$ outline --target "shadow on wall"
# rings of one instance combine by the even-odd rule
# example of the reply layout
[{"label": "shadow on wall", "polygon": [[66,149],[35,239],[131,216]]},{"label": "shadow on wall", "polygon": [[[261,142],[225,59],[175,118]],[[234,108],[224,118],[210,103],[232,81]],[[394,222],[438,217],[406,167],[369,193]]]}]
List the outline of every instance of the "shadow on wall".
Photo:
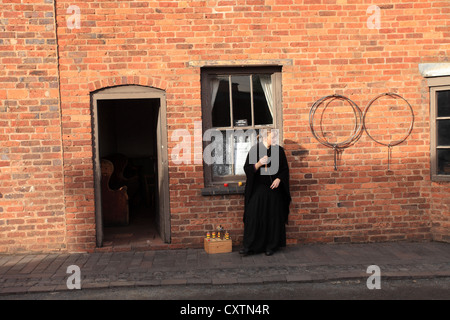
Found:
[{"label": "shadow on wall", "polygon": [[300,191],[305,190],[308,184],[309,179],[313,178],[311,173],[306,174],[302,173],[302,168],[308,167],[308,162],[304,159],[309,155],[309,151],[293,140],[285,139],[284,142],[285,149],[288,160],[290,171],[290,184],[291,194],[293,198],[296,196],[300,196]]}]

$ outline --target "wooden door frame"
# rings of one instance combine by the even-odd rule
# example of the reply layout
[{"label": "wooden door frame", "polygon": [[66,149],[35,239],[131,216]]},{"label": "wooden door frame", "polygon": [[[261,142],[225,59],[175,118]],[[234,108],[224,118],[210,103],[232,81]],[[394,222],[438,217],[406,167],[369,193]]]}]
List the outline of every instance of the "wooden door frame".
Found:
[{"label": "wooden door frame", "polygon": [[98,124],[98,100],[114,100],[137,99],[159,99],[160,105],[158,112],[158,125],[160,129],[156,131],[156,136],[158,153],[161,157],[157,159],[158,167],[158,200],[160,236],[165,243],[170,243],[171,240],[170,227],[169,188],[168,163],[168,154],[167,150],[168,146],[166,110],[167,111],[165,91],[159,89],[137,85],[123,85],[119,86],[107,88],[91,93],[92,123],[94,179],[95,197],[96,241],[97,247],[103,247],[103,224],[101,202],[101,175],[99,149]]}]

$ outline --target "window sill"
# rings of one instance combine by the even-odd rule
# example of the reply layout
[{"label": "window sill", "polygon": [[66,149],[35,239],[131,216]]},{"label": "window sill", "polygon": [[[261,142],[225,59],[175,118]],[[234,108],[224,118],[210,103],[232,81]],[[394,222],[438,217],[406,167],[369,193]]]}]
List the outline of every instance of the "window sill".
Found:
[{"label": "window sill", "polygon": [[431,180],[431,181],[436,182],[450,182],[450,175],[432,175]]},{"label": "window sill", "polygon": [[223,195],[227,195],[244,194],[245,188],[245,186],[232,185],[227,187],[221,186],[212,186],[204,188],[201,191],[202,196],[208,196]]}]

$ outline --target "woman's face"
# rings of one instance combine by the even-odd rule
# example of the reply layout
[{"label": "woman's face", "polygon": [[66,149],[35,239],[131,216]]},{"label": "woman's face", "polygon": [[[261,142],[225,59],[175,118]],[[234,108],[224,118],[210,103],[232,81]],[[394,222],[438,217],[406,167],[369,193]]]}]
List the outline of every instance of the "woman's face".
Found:
[{"label": "woman's face", "polygon": [[272,134],[268,134],[266,140],[267,145],[270,146],[272,142]]},{"label": "woman's face", "polygon": [[266,140],[267,145],[270,146],[272,145],[272,142],[274,135],[275,137],[275,133],[273,132],[269,132],[271,133],[267,135]]}]

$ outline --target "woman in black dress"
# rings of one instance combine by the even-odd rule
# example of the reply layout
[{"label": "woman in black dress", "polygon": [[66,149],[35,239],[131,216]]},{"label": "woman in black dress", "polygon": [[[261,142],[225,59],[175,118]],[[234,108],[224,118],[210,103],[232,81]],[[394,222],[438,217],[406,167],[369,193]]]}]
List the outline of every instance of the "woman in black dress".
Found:
[{"label": "woman in black dress", "polygon": [[275,132],[272,132],[261,142],[251,148],[247,157],[244,167],[247,179],[245,190],[244,229],[243,249],[239,252],[246,255],[263,252],[267,255],[272,255],[278,248],[286,246],[286,232],[285,225],[287,221],[291,199],[289,188],[289,168],[284,150],[281,146],[272,144]]}]

